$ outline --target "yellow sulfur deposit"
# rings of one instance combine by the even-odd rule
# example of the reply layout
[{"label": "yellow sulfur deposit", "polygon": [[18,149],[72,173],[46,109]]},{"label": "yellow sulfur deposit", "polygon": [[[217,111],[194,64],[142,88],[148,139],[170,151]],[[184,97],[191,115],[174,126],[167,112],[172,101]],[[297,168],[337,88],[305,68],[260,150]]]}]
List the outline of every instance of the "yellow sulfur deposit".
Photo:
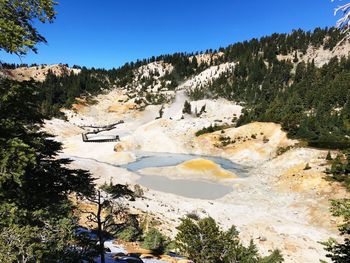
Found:
[{"label": "yellow sulfur deposit", "polygon": [[214,162],[210,160],[202,159],[195,159],[187,161],[186,161],[179,165],[178,167],[182,169],[186,170],[190,172],[197,172],[209,174],[209,175],[222,178],[236,178],[237,176],[233,173],[225,170],[220,167],[219,165]]}]

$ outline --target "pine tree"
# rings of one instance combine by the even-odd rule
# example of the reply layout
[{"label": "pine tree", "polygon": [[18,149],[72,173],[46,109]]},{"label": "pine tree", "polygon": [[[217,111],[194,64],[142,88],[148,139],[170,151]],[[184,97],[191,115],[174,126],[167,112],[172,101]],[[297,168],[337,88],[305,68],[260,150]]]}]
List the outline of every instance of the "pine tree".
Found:
[{"label": "pine tree", "polygon": [[326,158],[326,160],[331,161],[332,159],[332,157],[330,151],[328,151]]},{"label": "pine tree", "polygon": [[186,100],[184,104],[183,111],[183,113],[191,114],[192,112],[191,108],[191,104]]},{"label": "pine tree", "polygon": [[105,185],[100,189],[96,189],[88,195],[82,196],[82,201],[91,203],[96,208],[92,210],[81,210],[82,214],[87,214],[88,223],[91,228],[96,230],[98,249],[97,248],[100,258],[100,262],[103,263],[105,262],[105,249],[104,245],[106,240],[106,235],[109,233],[117,233],[124,225],[124,223],[116,223],[116,219],[124,221],[126,220],[128,216],[126,208],[117,200],[123,198],[127,198],[134,197],[134,193],[125,185],[114,185]]},{"label": "pine tree", "polygon": [[167,243],[167,238],[158,230],[156,228],[152,228],[148,230],[148,231],[145,235],[143,241],[141,245],[143,248],[148,249],[155,253],[160,255],[160,254],[164,253],[164,251],[168,242]]},{"label": "pine tree", "polygon": [[238,232],[234,226],[226,231],[222,231],[216,223],[211,217],[198,220],[194,220],[187,217],[187,218],[182,219],[182,223],[177,227],[178,231],[175,240],[176,247],[185,255],[196,263],[228,263],[232,262],[253,263],[263,262],[266,263],[280,263],[284,261],[279,251],[275,250],[271,255],[264,257],[259,256],[256,245],[251,241],[249,246],[245,247],[240,241],[238,236]]},{"label": "pine tree", "polygon": [[57,158],[58,152],[61,148],[61,144],[51,139],[49,135],[40,130],[43,118],[37,107],[36,87],[30,82],[19,83],[4,79],[0,79],[0,198],[0,226],[2,230],[0,238],[0,255],[11,255],[8,259],[0,261],[4,262],[21,261],[46,261],[49,257],[50,260],[65,261],[65,256],[71,258],[73,251],[71,246],[74,242],[76,225],[72,213],[72,205],[68,198],[68,193],[88,194],[92,188],[92,179],[87,171],[79,170],[74,170],[67,168],[70,160]]},{"label": "pine tree", "polygon": [[296,52],[295,50],[294,56],[293,63],[297,63],[299,61],[298,56],[297,50]]}]

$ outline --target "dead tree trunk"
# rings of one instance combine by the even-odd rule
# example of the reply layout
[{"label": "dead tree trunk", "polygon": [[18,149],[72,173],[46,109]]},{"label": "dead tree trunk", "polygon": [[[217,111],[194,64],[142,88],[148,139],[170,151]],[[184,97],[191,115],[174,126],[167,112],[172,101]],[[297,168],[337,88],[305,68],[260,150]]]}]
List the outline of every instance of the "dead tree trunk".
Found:
[{"label": "dead tree trunk", "polygon": [[101,193],[102,192],[98,191],[98,199],[97,206],[98,204],[97,219],[97,233],[99,241],[99,248],[101,263],[105,263],[104,239],[103,234],[102,223],[101,216],[102,210]]}]

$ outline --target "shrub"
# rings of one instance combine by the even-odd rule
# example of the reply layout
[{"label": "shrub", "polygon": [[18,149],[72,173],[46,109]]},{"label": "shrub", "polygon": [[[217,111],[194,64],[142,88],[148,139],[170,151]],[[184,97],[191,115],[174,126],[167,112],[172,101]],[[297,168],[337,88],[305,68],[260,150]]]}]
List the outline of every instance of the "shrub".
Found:
[{"label": "shrub", "polygon": [[277,156],[279,156],[285,153],[291,149],[292,149],[292,146],[287,146],[289,147],[278,147],[278,148],[276,152]]},{"label": "shrub", "polygon": [[116,233],[116,236],[120,239],[129,242],[133,242],[141,239],[143,233],[136,215],[133,215],[129,214],[127,219],[125,223],[124,222],[124,227]]},{"label": "shrub", "polygon": [[339,154],[335,159],[331,161],[332,164],[330,169],[327,169],[326,172],[328,174],[327,179],[332,181],[336,181],[342,183],[349,191],[350,189],[350,151],[346,151],[341,155]]},{"label": "shrub", "polygon": [[184,104],[183,111],[184,115],[185,113],[190,114],[192,113],[191,107],[191,104],[186,100]]},{"label": "shrub", "polygon": [[122,230],[117,236],[118,238],[127,242],[133,242],[138,240],[141,234],[139,229],[134,226],[128,226]]},{"label": "shrub", "polygon": [[338,226],[338,230],[339,230],[344,239],[343,242],[338,243],[339,241],[332,238],[325,242],[320,242],[325,246],[325,250],[327,251],[326,257],[331,258],[332,262],[341,263],[348,263],[350,256],[350,237],[349,239],[350,233],[350,199],[340,199],[338,200],[331,200],[331,211],[334,216],[342,218],[343,223]]},{"label": "shrub", "polygon": [[203,105],[200,110],[199,113],[196,114],[197,117],[199,117],[204,113],[206,112],[206,105]]},{"label": "shrub", "polygon": [[167,238],[158,230],[155,228],[151,228],[145,235],[142,243],[141,246],[146,249],[149,249],[158,254],[162,254],[165,250],[168,242],[167,243]]},{"label": "shrub", "polygon": [[326,158],[326,160],[331,161],[332,159],[330,151],[328,151]]},{"label": "shrub", "polygon": [[311,168],[309,164],[310,163],[307,163],[304,169],[305,170],[310,170]]},{"label": "shrub", "polygon": [[186,217],[187,217],[194,220],[198,221],[200,219],[199,215],[195,212],[191,212],[187,214],[186,213]]},{"label": "shrub", "polygon": [[139,184],[135,184],[134,189],[134,196],[138,198],[139,198],[143,197],[144,193],[144,192],[142,188]]},{"label": "shrub", "polygon": [[222,231],[214,220],[210,217],[195,221],[187,217],[182,222],[178,228],[178,233],[175,240],[175,244],[181,253],[188,257],[196,263],[215,263],[238,262],[249,262],[254,263],[261,262],[278,263],[283,262],[283,258],[278,250],[273,251],[269,256],[265,257],[260,256],[254,243],[251,241],[249,246],[245,247],[240,241],[238,235],[239,233],[233,225],[228,231]]},{"label": "shrub", "polygon": [[214,124],[216,125],[211,125],[207,127],[205,127],[200,130],[198,130],[195,134],[197,137],[204,134],[208,133],[212,133],[216,131],[221,130],[227,129],[228,128],[233,126],[227,125],[220,125]]}]

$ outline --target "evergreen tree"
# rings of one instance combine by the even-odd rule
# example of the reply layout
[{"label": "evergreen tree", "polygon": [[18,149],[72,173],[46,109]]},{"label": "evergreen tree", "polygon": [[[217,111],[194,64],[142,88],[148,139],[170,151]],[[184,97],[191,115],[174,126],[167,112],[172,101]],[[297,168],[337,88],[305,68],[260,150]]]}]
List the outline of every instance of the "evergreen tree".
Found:
[{"label": "evergreen tree", "polygon": [[166,247],[168,242],[166,237],[159,231],[155,228],[152,228],[145,234],[144,239],[141,245],[143,248],[148,249],[157,254],[161,254],[164,253]]},{"label": "evergreen tree", "polygon": [[332,159],[332,157],[330,151],[328,151],[326,158],[326,160],[331,161]]},{"label": "evergreen tree", "polygon": [[295,50],[294,56],[293,63],[297,63],[299,61],[298,56],[297,50],[296,52]]},{"label": "evergreen tree", "polygon": [[326,251],[328,252],[327,257],[331,258],[332,262],[339,263],[346,263],[350,262],[350,199],[342,199],[338,200],[332,200],[332,206],[331,210],[334,216],[342,217],[343,223],[339,227],[340,233],[344,238],[344,242],[340,243],[334,239],[330,239],[326,242],[322,242],[325,247]]},{"label": "evergreen tree", "polygon": [[97,189],[92,192],[88,195],[82,196],[82,200],[90,203],[97,209],[89,210],[81,210],[82,214],[87,214],[88,223],[91,228],[96,230],[97,239],[96,240],[97,250],[99,254],[101,263],[105,263],[105,249],[104,245],[107,238],[109,234],[119,232],[125,225],[125,223],[116,223],[116,219],[121,220],[123,219],[126,220],[128,216],[126,208],[116,201],[120,198],[130,197],[134,197],[133,193],[127,186],[118,184],[116,185],[104,185],[101,189]]},{"label": "evergreen tree", "polygon": [[[345,199],[332,200],[331,211],[334,216],[342,218],[343,223],[338,227],[340,234],[344,237],[344,241],[340,243],[334,239],[331,238],[327,241],[323,243],[327,252],[328,252],[327,257],[331,258],[333,262],[340,263],[345,263],[350,261],[350,199],[344,198]],[[332,162],[331,169],[326,171],[329,175],[329,179],[340,182],[350,191],[350,154],[348,150],[342,155],[338,155]]]},{"label": "evergreen tree", "polygon": [[220,229],[215,220],[209,217],[197,221],[189,218],[185,218],[177,229],[178,229],[178,233],[175,239],[176,245],[180,252],[187,256],[196,263],[225,263],[236,262],[249,263],[260,262],[279,263],[284,261],[281,255],[277,250],[267,257],[263,257],[259,256],[257,249],[253,242],[251,241],[248,247],[243,246],[238,237],[238,232],[234,226],[225,232]]},{"label": "evergreen tree", "polygon": [[76,226],[72,211],[73,207],[68,198],[69,193],[89,194],[93,186],[90,174],[81,170],[73,170],[66,167],[71,162],[66,159],[58,159],[57,155],[61,147],[60,143],[52,140],[49,135],[40,130],[44,118],[38,111],[36,100],[36,87],[30,82],[21,83],[0,79],[0,212],[0,224],[2,231],[0,238],[0,254],[4,256],[11,255],[6,259],[2,259],[2,262],[20,261],[24,262],[53,261],[63,261],[73,257],[72,243],[74,243]]},{"label": "evergreen tree", "polygon": [[189,102],[186,100],[184,104],[183,111],[183,113],[191,114],[192,113],[191,106],[190,102]]}]

